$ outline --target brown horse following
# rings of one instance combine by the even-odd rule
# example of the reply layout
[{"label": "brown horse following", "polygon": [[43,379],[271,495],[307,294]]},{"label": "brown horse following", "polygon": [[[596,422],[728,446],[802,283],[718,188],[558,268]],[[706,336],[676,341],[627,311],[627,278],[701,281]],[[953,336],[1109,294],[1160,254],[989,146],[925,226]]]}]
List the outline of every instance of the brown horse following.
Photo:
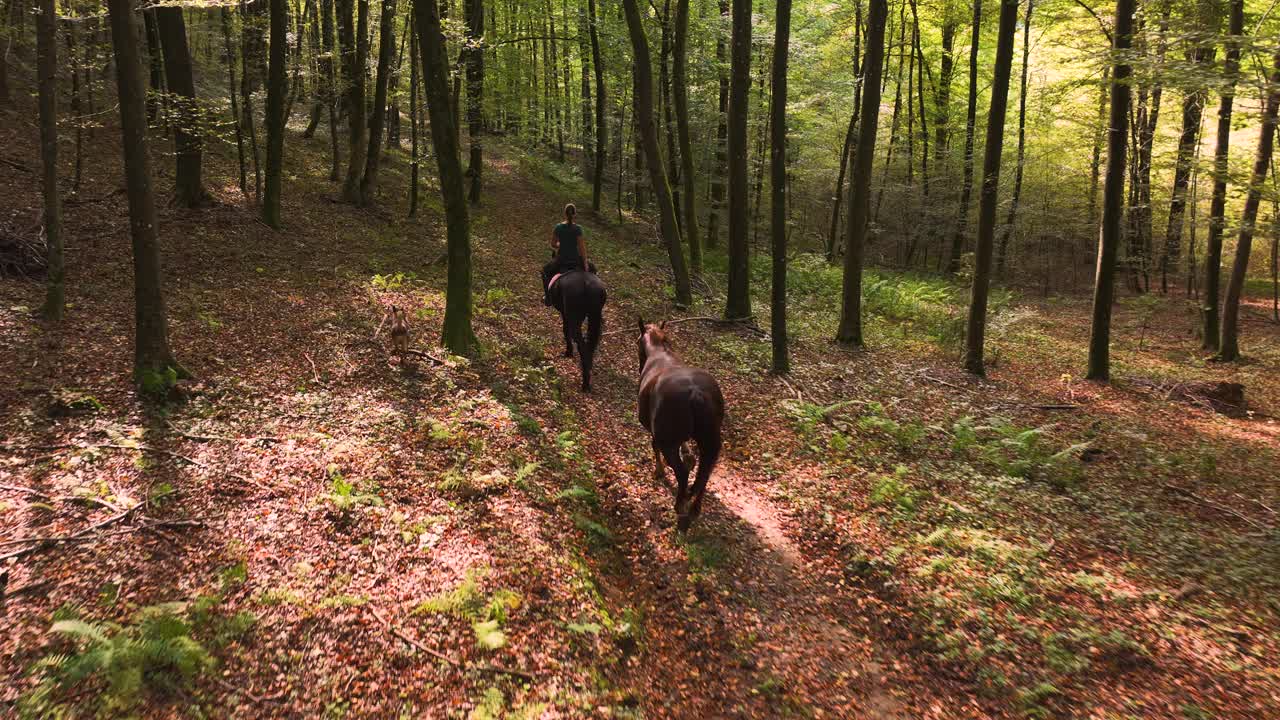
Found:
[{"label": "brown horse following", "polygon": [[[718,460],[722,444],[721,432],[725,415],[724,399],[716,380],[704,370],[687,366],[673,352],[664,324],[646,324],[640,318],[638,343],[640,367],[639,398],[638,410],[640,422],[651,433],[655,464],[653,477],[660,483],[664,478],[663,460],[674,471],[677,481],[675,507],[679,530],[684,532],[699,515],[707,483]],[[696,477],[692,489],[687,485],[692,461],[681,450],[688,440],[697,444]]]}]

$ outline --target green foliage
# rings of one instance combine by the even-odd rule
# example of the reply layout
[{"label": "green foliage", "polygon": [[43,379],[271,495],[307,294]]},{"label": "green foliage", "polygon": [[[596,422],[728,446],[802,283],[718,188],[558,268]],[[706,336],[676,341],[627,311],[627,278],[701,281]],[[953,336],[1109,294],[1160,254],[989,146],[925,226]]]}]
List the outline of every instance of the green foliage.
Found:
[{"label": "green foliage", "polygon": [[330,489],[328,493],[320,495],[318,499],[329,504],[334,512],[344,517],[349,516],[352,511],[365,506],[382,506],[384,501],[374,492],[358,492],[356,485],[345,478],[336,464],[329,464],[328,471],[330,482]]},{"label": "green foliage", "polygon": [[169,391],[175,386],[179,378],[177,370],[172,367],[166,367],[162,371],[146,368],[139,368],[135,374],[135,379],[142,393],[154,399],[162,399],[168,396]]},{"label": "green foliage", "polygon": [[485,571],[470,570],[455,590],[436,594],[422,601],[414,610],[414,614],[443,614],[470,621],[478,645],[487,650],[495,650],[505,646],[506,638],[503,629],[509,619],[510,613],[520,607],[523,598],[517,593],[507,589],[498,589],[486,599],[479,587],[479,579]]},{"label": "green foliage", "polygon": [[916,490],[907,479],[911,469],[904,465],[898,465],[893,475],[881,475],[872,486],[869,496],[869,500],[873,505],[892,506],[907,512],[912,512],[916,509],[919,502],[928,494],[924,491]]},{"label": "green foliage", "polygon": [[993,417],[983,426],[975,426],[972,418],[964,417],[954,423],[952,429],[952,444],[954,451],[962,453],[975,450],[979,457],[997,468],[1000,473],[1011,477],[1044,481],[1059,490],[1069,489],[1079,483],[1083,475],[1080,457],[1090,443],[1075,444],[1056,450],[1047,441],[1048,426],[1032,428],[1021,427],[1004,418]]},{"label": "green foliage", "polygon": [[61,716],[73,712],[63,696],[85,682],[97,688],[89,701],[99,715],[114,716],[129,714],[148,693],[173,693],[187,687],[194,678],[213,667],[214,662],[202,644],[192,637],[192,626],[184,616],[186,607],[179,602],[142,608],[129,625],[74,619],[61,619],[53,623],[49,632],[66,640],[71,645],[69,650],[48,655],[33,665],[32,672],[40,676],[40,683],[21,700],[20,711],[23,717]]},{"label": "green foliage", "polygon": [[412,272],[396,272],[391,274],[374,274],[370,279],[370,284],[375,290],[390,291],[394,291],[404,289],[405,285],[411,283],[417,279],[416,275]]}]

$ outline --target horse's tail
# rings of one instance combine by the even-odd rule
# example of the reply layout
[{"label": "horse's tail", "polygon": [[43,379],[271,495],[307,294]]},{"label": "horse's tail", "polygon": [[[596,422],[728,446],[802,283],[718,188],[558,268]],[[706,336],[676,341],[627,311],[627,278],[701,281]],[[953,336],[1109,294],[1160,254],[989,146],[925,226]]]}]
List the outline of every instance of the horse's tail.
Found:
[{"label": "horse's tail", "polygon": [[695,388],[690,392],[691,430],[692,439],[697,443],[699,456],[697,465],[696,488],[704,488],[718,460],[722,445],[721,429],[722,421],[722,411],[717,402],[700,388]]}]

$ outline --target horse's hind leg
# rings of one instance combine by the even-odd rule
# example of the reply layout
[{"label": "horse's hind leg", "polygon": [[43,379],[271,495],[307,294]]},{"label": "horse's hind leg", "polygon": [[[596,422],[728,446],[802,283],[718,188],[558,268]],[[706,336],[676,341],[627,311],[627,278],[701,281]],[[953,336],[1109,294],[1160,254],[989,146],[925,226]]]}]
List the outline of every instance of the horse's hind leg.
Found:
[{"label": "horse's hind leg", "polygon": [[677,481],[677,488],[675,502],[675,509],[677,517],[677,527],[682,533],[689,528],[692,518],[689,514],[689,490],[688,483],[689,469],[682,458],[679,444],[662,447],[662,452],[667,463],[675,473]]},{"label": "horse's hind leg", "polygon": [[690,492],[691,498],[689,516],[691,522],[700,515],[702,502],[710,476],[718,459],[720,451],[720,441],[718,437],[713,442],[709,440],[704,444],[699,442],[699,454],[696,477]]},{"label": "horse's hind leg", "polygon": [[562,312],[562,329],[565,345],[565,351],[564,356],[569,358],[573,357],[573,347],[572,343],[573,331],[573,325],[567,312]]},{"label": "horse's hind leg", "polygon": [[655,438],[652,444],[653,456],[654,461],[653,478],[654,482],[660,484],[665,481],[665,473],[661,451]]},{"label": "horse's hind leg", "polygon": [[581,324],[575,324],[573,330],[573,338],[577,346],[582,377],[582,390],[589,393],[591,389],[590,376],[592,365],[592,359],[593,349],[588,344],[582,333]]}]

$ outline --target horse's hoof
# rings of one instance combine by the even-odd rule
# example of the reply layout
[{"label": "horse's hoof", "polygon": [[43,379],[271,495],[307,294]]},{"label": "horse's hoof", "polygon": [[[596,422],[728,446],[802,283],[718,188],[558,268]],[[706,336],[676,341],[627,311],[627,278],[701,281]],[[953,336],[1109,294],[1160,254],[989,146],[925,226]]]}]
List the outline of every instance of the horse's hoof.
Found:
[{"label": "horse's hoof", "polygon": [[677,520],[677,528],[678,532],[683,533],[687,532],[691,525],[693,518],[688,515],[680,515]]},{"label": "horse's hoof", "polygon": [[575,356],[574,355],[572,351],[566,351],[563,355],[563,357],[568,358],[572,358]]},{"label": "horse's hoof", "polygon": [[590,384],[584,383],[582,386],[582,391],[589,394],[592,392],[592,388]]}]

